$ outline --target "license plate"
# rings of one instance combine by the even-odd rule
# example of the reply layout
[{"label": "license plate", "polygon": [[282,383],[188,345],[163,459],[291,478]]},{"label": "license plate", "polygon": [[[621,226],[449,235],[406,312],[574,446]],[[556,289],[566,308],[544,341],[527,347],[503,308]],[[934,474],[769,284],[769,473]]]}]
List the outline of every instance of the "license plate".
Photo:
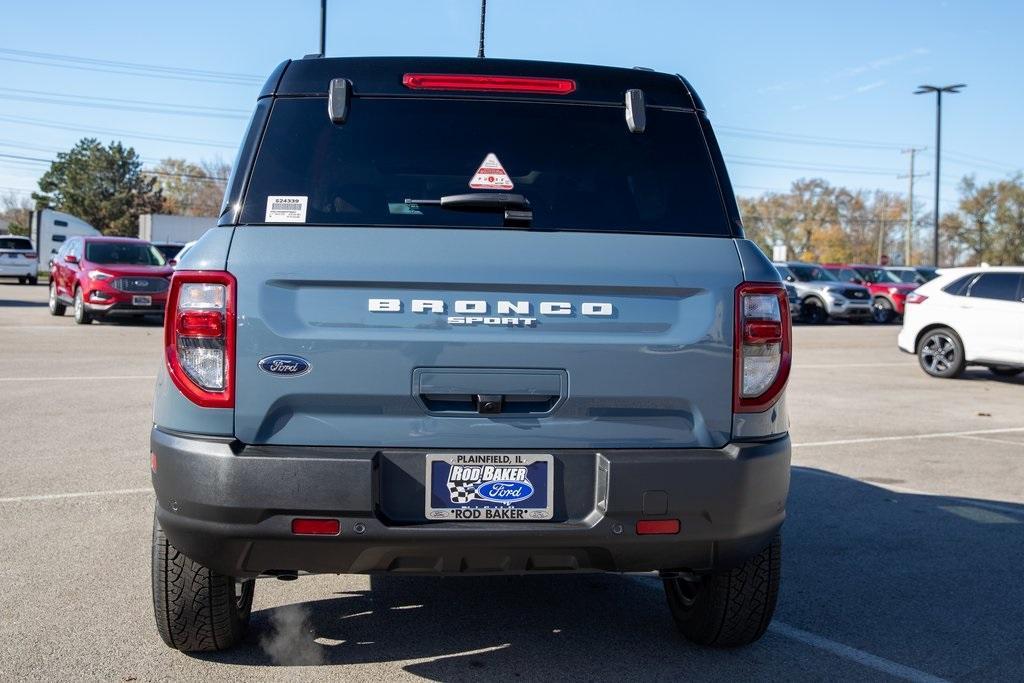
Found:
[{"label": "license plate", "polygon": [[150,306],[152,303],[152,297],[147,295],[134,295],[132,298],[132,304],[135,306]]},{"label": "license plate", "polygon": [[464,454],[429,454],[426,458],[426,486],[425,517],[434,520],[486,521],[546,520],[553,517],[552,487],[553,459],[550,454]]}]

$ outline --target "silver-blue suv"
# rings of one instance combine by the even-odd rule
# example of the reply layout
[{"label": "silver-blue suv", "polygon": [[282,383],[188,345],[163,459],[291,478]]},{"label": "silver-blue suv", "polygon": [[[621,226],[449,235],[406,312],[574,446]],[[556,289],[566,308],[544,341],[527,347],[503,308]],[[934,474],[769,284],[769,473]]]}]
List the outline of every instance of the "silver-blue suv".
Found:
[{"label": "silver-blue suv", "polygon": [[230,179],[220,220],[183,258],[172,279],[165,328],[165,358],[156,389],[151,465],[157,499],[152,548],[153,599],[158,630],[167,645],[187,651],[221,649],[238,642],[248,625],[255,577],[314,573],[529,574],[553,572],[660,572],[678,629],[697,643],[730,647],[757,640],[771,621],[779,586],[780,536],[789,484],[790,446],[784,393],[791,360],[791,323],[786,290],[770,261],[744,236],[735,198],[703,104],[683,77],[644,70],[493,59],[399,58],[314,58],[282,63],[261,92]]}]

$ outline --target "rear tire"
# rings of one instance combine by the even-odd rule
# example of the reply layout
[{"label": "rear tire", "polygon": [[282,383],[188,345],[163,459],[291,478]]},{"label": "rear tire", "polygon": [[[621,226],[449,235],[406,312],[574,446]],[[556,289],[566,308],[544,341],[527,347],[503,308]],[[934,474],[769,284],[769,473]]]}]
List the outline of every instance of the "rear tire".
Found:
[{"label": "rear tire", "polygon": [[951,328],[941,327],[929,331],[923,337],[918,348],[918,357],[921,368],[929,375],[940,378],[954,378],[962,374],[966,364],[963,344],[958,335]]},{"label": "rear tire", "polygon": [[1012,378],[1024,373],[1024,368],[1008,366],[995,366],[987,368],[994,375],[1003,378]]},{"label": "rear tire", "polygon": [[83,325],[91,324],[92,320],[91,314],[85,309],[84,298],[81,288],[75,290],[73,310],[73,315],[75,323]]},{"label": "rear tire", "polygon": [[765,549],[736,568],[691,578],[667,578],[663,581],[670,610],[677,627],[686,638],[697,644],[718,647],[735,647],[753,643],[763,635],[772,619],[777,602],[781,571],[781,535],[776,535]]},{"label": "rear tire", "polygon": [[49,311],[52,316],[63,316],[66,311],[66,305],[57,298],[56,287],[52,280],[49,286],[49,296],[48,305]]},{"label": "rear tire", "polygon": [[823,324],[828,321],[829,315],[823,301],[816,297],[812,296],[803,301],[801,305],[801,320],[810,324]]},{"label": "rear tire", "polygon": [[255,583],[253,579],[242,581],[219,574],[187,557],[168,542],[154,514],[152,545],[152,588],[154,612],[157,629],[164,642],[170,647],[186,652],[223,650],[232,647],[244,637],[249,623]]},{"label": "rear tire", "polygon": [[31,286],[36,286],[38,283],[38,276],[28,276],[27,281],[27,283]]}]

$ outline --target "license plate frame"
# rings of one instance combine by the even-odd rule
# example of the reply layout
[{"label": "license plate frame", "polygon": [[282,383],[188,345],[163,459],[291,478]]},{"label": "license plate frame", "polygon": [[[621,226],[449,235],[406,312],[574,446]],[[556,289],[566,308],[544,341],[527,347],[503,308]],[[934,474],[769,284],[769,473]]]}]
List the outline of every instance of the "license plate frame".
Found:
[{"label": "license plate frame", "polygon": [[135,306],[147,306],[147,307],[152,305],[152,295],[132,295],[132,305]]},{"label": "license plate frame", "polygon": [[[461,453],[434,453],[426,455],[424,475],[425,495],[424,510],[426,519],[434,521],[545,521],[553,519],[554,477],[554,460],[551,453],[493,453],[465,452]],[[454,472],[455,466],[464,469]]]}]

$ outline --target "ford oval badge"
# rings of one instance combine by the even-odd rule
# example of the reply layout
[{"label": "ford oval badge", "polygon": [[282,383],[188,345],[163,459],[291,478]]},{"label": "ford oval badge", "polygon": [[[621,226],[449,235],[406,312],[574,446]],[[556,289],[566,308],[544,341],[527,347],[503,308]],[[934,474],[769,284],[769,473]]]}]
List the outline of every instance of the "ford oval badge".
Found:
[{"label": "ford oval badge", "polygon": [[311,364],[306,360],[297,356],[281,354],[267,357],[260,360],[258,364],[261,370],[274,375],[283,376],[298,376],[303,375],[309,372],[311,368]]},{"label": "ford oval badge", "polygon": [[485,482],[475,490],[477,497],[490,502],[499,502],[509,504],[527,499],[533,495],[535,489],[529,481],[501,480]]}]

